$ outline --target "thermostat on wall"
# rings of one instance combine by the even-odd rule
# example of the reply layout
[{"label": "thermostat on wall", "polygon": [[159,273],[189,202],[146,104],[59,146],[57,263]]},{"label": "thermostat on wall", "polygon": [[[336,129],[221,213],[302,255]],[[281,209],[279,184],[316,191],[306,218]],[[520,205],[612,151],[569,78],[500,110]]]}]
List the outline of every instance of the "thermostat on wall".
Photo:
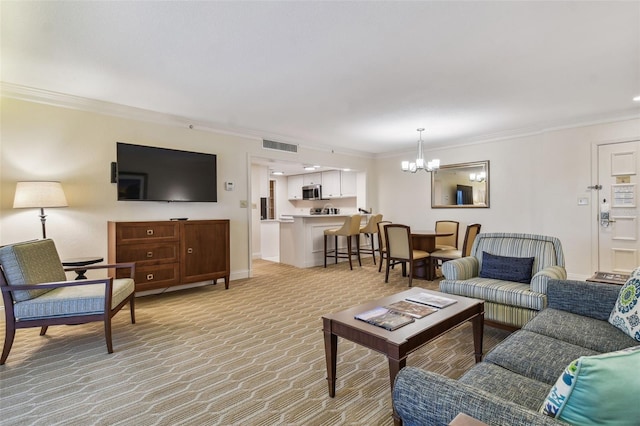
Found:
[{"label": "thermostat on wall", "polygon": [[233,191],[234,187],[234,186],[233,182],[225,182],[225,190],[228,191]]}]

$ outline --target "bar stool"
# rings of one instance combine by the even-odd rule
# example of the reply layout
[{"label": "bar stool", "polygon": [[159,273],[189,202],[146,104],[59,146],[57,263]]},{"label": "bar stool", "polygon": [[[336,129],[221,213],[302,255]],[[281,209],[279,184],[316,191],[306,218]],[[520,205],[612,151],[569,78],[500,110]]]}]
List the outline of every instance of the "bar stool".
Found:
[{"label": "bar stool", "polygon": [[[348,258],[349,260],[350,269],[352,270],[352,256],[356,254],[360,266],[361,266],[361,262],[359,246],[359,242],[361,215],[355,213],[354,215],[347,217],[342,227],[337,229],[328,229],[324,231],[324,266],[326,269],[327,263],[327,257],[332,256],[335,258],[335,263],[337,264],[339,258]],[[347,252],[340,252],[338,248],[338,236],[344,236],[347,240]],[[328,237],[334,236],[334,246],[333,250],[328,250],[327,245]],[[352,248],[352,237],[356,236],[356,247],[355,254]]]},{"label": "bar stool", "polygon": [[371,216],[369,220],[365,226],[360,228],[360,233],[369,236],[371,244],[371,248],[361,248],[360,251],[364,253],[371,253],[373,258],[374,266],[376,263],[376,251],[380,251],[375,248],[374,234],[378,234],[378,228],[377,224],[382,220],[383,214],[376,214]]}]

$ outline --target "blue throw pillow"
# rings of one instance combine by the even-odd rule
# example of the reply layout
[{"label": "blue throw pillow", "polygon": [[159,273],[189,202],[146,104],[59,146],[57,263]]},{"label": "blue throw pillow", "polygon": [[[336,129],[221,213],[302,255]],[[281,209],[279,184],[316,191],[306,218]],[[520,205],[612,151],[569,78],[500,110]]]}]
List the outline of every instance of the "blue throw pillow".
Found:
[{"label": "blue throw pillow", "polygon": [[480,277],[485,278],[489,278],[528,284],[531,282],[534,257],[523,258],[494,255],[490,253],[483,251],[482,264],[480,273]]}]

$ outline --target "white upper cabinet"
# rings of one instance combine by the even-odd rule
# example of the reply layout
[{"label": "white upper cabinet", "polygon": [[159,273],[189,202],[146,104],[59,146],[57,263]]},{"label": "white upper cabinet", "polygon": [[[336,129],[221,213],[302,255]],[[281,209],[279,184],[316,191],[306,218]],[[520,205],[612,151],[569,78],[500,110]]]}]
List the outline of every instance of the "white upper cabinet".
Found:
[{"label": "white upper cabinet", "polygon": [[323,198],[336,198],[341,196],[341,178],[339,170],[328,171],[322,172],[322,194]]},{"label": "white upper cabinet", "polygon": [[302,198],[303,175],[293,175],[288,177],[288,200],[301,200]]},{"label": "white upper cabinet", "polygon": [[317,172],[319,173],[315,173],[303,174],[302,177],[303,181],[303,185],[308,185],[319,184],[323,183],[320,181],[322,180],[321,173]]}]

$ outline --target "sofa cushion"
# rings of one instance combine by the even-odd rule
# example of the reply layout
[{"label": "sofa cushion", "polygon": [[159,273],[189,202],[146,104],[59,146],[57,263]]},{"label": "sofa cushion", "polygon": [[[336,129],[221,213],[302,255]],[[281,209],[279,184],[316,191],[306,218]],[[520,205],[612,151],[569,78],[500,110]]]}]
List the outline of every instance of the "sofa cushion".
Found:
[{"label": "sofa cushion", "polygon": [[521,375],[551,385],[555,382],[561,373],[572,360],[585,355],[597,355],[598,352],[556,339],[524,330],[519,330],[509,336],[485,356],[485,361],[495,364]]},{"label": "sofa cushion", "polygon": [[[557,309],[547,308],[522,327],[525,330],[557,339],[602,353],[620,350],[638,344],[634,340],[605,321],[579,315]],[[588,334],[584,330],[589,330]]]},{"label": "sofa cushion", "polygon": [[569,423],[583,426],[609,424],[633,426],[638,424],[638,395],[640,395],[640,382],[637,369],[640,364],[640,346],[625,350],[592,356],[581,357],[571,362],[559,378],[541,407],[540,412]]},{"label": "sofa cushion", "polygon": [[482,266],[480,272],[480,277],[485,278],[490,278],[529,284],[531,280],[534,257],[516,257],[495,255],[484,251],[482,254]]},{"label": "sofa cushion", "polygon": [[[53,241],[49,239],[44,239],[14,244],[0,248],[0,259],[8,285],[32,285],[49,282],[66,281],[66,275]],[[13,297],[16,302],[25,301],[41,295],[47,293],[50,289],[40,290],[21,290],[13,292]]]},{"label": "sofa cushion", "polygon": [[620,290],[617,300],[609,318],[609,323],[616,327],[637,341],[640,341],[640,277],[632,275]]},{"label": "sofa cushion", "polygon": [[465,280],[442,280],[439,287],[441,292],[475,298],[481,299],[486,301],[536,310],[542,310],[546,305],[546,295],[530,291],[530,285],[509,281],[478,277]]},{"label": "sofa cushion", "polygon": [[[36,298],[14,304],[15,315],[17,320],[33,319],[40,317],[51,317],[58,316],[63,317],[104,313],[105,308],[105,284],[91,284],[85,285],[56,288]],[[113,281],[113,289],[111,307],[113,309],[135,291],[135,285],[133,280],[129,278],[117,279]]]},{"label": "sofa cushion", "polygon": [[508,401],[511,401],[532,410],[538,410],[542,402],[549,393],[550,385],[530,378],[525,377],[494,364],[483,362],[475,365],[462,376],[458,381],[490,393]]},{"label": "sofa cushion", "polygon": [[607,321],[618,296],[620,287],[615,285],[591,282],[568,280],[549,280],[547,287],[547,299],[549,308],[570,312],[579,315]]}]

